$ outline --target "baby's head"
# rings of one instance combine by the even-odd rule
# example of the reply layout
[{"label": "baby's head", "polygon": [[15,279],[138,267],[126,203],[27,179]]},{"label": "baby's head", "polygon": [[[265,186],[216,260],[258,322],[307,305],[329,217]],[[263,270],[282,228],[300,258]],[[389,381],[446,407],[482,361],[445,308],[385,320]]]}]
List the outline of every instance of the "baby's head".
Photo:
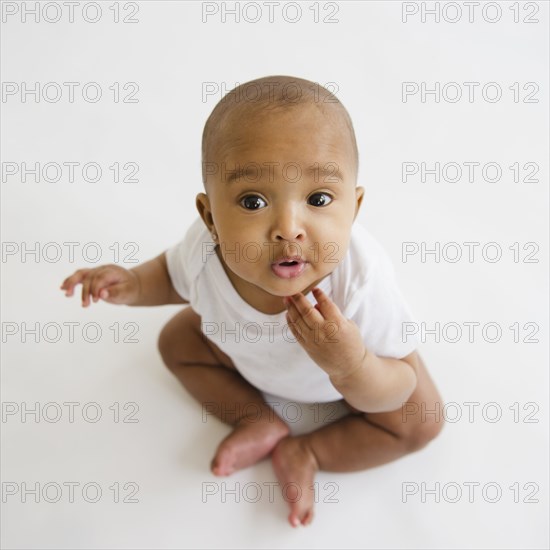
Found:
[{"label": "baby's head", "polygon": [[[205,193],[200,193],[196,199],[197,209],[219,246],[217,252],[231,278],[243,285],[254,285],[256,294],[262,291],[273,297],[287,296],[300,292],[306,293],[338,266],[348,251],[351,228],[362,201],[364,189],[357,186],[358,152],[352,122],[345,108],[333,94],[320,85],[307,80],[286,76],[270,76],[244,83],[230,92],[216,105],[205,125],[202,142],[202,165]],[[304,263],[294,267],[279,266],[282,257],[300,256]]]}]

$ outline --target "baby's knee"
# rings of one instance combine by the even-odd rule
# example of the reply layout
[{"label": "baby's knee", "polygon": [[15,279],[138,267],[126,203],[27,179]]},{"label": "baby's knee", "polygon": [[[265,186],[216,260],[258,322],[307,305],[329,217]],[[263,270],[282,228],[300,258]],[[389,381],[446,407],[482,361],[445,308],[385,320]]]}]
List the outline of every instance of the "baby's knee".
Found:
[{"label": "baby's knee", "polygon": [[174,340],[172,331],[169,328],[169,323],[164,326],[159,335],[157,341],[157,348],[165,365],[169,368],[172,368],[174,365]]},{"label": "baby's knee", "polygon": [[180,312],[167,322],[160,332],[157,341],[157,348],[166,366],[170,369],[177,367],[180,362],[185,359],[187,354],[192,353],[197,346],[197,338],[195,334],[195,328],[192,317],[194,313],[187,308]]},{"label": "baby's knee", "polygon": [[157,347],[163,361],[169,370],[175,371],[187,366],[212,365],[220,363],[216,355],[209,345],[206,338],[200,329],[201,319],[189,306],[179,313],[165,325],[158,336]]},{"label": "baby's knee", "polygon": [[403,430],[402,438],[409,452],[418,451],[426,446],[439,435],[443,428],[444,424],[444,419],[442,415],[426,415],[422,418],[417,417],[410,419],[410,423]]}]

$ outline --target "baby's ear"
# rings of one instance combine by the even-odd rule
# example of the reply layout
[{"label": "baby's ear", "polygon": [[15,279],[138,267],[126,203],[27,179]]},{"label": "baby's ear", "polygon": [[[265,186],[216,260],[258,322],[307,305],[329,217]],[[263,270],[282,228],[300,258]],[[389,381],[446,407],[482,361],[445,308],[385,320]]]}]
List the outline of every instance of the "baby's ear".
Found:
[{"label": "baby's ear", "polygon": [[209,197],[204,193],[199,193],[196,198],[196,206],[199,213],[203,221],[210,230],[214,224],[210,206]]},{"label": "baby's ear", "polygon": [[355,191],[356,195],[356,208],[354,217],[354,221],[361,206],[364,196],[365,188],[363,187],[356,187]]}]

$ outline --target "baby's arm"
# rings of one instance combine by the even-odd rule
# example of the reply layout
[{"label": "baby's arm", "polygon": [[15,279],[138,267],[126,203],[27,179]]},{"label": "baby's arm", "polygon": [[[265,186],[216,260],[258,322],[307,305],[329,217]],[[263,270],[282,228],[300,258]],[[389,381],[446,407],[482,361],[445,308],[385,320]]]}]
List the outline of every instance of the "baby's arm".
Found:
[{"label": "baby's arm", "polygon": [[75,285],[82,284],[82,306],[87,307],[90,303],[90,298],[95,302],[101,299],[109,303],[136,306],[149,306],[171,304],[183,304],[188,303],[175,290],[168,271],[164,252],[157,257],[141,265],[129,270],[115,264],[110,264],[91,269],[80,269],[66,279],[62,284],[60,288],[66,292],[66,296],[73,296]]},{"label": "baby's arm", "polygon": [[140,306],[165,305],[168,304],[184,304],[189,303],[180,296],[175,289],[172,282],[168,271],[165,252],[142,265],[129,270],[136,275],[138,279],[139,287],[138,295],[135,302],[127,305]]},{"label": "baby's arm", "polygon": [[331,382],[335,387],[353,407],[365,412],[387,412],[399,409],[410,397],[416,387],[419,364],[419,353],[415,351],[405,357],[398,359],[378,356],[367,350],[362,363],[356,368],[340,375],[331,376]]}]

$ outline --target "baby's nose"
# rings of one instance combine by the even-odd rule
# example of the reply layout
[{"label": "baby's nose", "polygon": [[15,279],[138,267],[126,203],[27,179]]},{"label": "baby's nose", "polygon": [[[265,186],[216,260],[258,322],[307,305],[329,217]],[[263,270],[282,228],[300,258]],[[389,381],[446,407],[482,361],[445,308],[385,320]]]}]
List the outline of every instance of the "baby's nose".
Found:
[{"label": "baby's nose", "polygon": [[287,208],[281,208],[274,217],[272,233],[271,237],[273,241],[279,241],[283,240],[290,241],[302,241],[305,237],[305,229],[303,221],[296,209],[289,205]]}]

